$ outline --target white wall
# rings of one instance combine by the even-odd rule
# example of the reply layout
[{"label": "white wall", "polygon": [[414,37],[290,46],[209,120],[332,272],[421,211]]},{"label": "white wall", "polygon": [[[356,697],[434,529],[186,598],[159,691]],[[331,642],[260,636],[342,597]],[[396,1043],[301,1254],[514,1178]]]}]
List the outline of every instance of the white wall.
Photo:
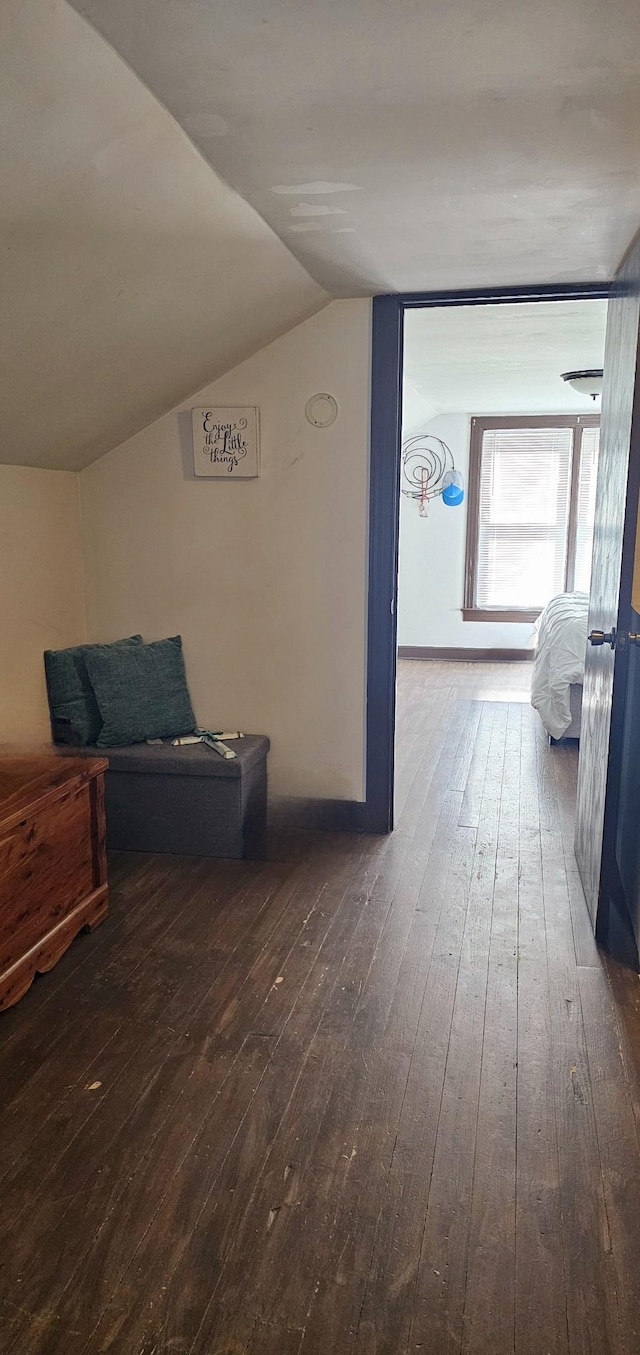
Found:
[{"label": "white wall", "polygon": [[86,638],[81,540],[77,476],[71,472],[49,471],[0,465],[0,669],[0,743],[50,741],[50,733],[42,655],[45,648],[57,648],[82,642]]},{"label": "white wall", "polygon": [[527,649],[531,647],[532,624],[464,622],[462,618],[464,583],[470,419],[468,414],[439,415],[419,430],[417,426],[405,429],[405,436],[422,431],[429,432],[442,439],[451,449],[456,467],[463,472],[465,483],[465,501],[460,507],[447,507],[439,498],[431,501],[426,519],[420,518],[417,502],[401,495],[398,601],[398,644],[402,646]]},{"label": "white wall", "polygon": [[[182,633],[188,678],[198,720],[205,725],[267,733],[271,738],[270,785],[275,794],[363,799],[370,329],[370,301],[336,301],[80,473],[86,559],[89,638],[105,640],[140,630],[147,639]],[[261,411],[262,471],[259,479],[240,483],[193,478],[189,408],[205,403],[256,404]],[[333,427],[318,430],[306,421],[303,407],[310,396],[324,390],[336,396],[340,414]]]}]

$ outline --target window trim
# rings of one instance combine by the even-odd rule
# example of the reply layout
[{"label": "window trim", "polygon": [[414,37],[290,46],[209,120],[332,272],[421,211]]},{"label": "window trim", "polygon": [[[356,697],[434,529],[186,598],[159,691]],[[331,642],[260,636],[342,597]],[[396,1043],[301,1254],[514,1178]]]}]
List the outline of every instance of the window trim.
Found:
[{"label": "window trim", "polygon": [[571,427],[574,431],[573,438],[564,591],[572,591],[575,575],[579,474],[583,429],[600,425],[600,415],[551,415],[471,417],[465,562],[464,599],[462,611],[462,621],[533,623],[538,619],[541,609],[519,608],[480,608],[475,605],[478,547],[482,441],[485,431],[504,428]]}]

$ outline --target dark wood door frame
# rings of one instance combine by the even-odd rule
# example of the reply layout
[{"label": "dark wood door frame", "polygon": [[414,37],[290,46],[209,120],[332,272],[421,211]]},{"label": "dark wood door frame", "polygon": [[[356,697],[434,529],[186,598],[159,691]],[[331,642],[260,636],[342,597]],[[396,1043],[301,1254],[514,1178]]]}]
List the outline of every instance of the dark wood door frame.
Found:
[{"label": "dark wood door frame", "polygon": [[420,293],[402,293],[378,296],[373,299],[368,602],[365,830],[372,833],[388,833],[393,827],[396,659],[397,647],[397,581],[399,530],[404,312],[410,309],[548,301],[608,299],[612,291],[612,282],[493,288]]}]

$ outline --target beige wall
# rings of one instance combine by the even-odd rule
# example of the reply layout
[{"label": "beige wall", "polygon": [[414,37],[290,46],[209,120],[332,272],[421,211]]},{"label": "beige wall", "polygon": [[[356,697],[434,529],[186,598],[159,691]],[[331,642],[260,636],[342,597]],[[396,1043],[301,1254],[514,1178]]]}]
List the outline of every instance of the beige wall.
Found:
[{"label": "beige wall", "polygon": [[[84,470],[80,476],[86,559],[89,638],[106,640],[140,630],[147,640],[180,632],[184,640],[188,679],[198,720],[205,725],[265,732],[272,738],[270,776],[273,793],[363,799],[366,535],[368,454],[370,301],[337,301]],[[262,469],[260,479],[245,482],[193,479],[189,408],[208,403],[257,404],[261,414]],[[321,390],[335,395],[340,416],[329,429],[314,428],[304,418],[307,398]]]},{"label": "beige wall", "polygon": [[82,558],[77,476],[70,472],[46,471],[20,467],[0,466],[0,673],[0,742],[36,742],[50,737],[42,658],[43,650],[81,642],[86,638]]}]

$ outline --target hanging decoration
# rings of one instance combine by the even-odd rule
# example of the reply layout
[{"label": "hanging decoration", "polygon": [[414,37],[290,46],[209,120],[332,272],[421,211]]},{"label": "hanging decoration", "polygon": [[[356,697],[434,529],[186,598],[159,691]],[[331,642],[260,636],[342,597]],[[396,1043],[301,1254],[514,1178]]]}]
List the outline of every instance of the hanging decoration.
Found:
[{"label": "hanging decoration", "polygon": [[429,500],[439,496],[447,506],[457,506],[464,500],[463,476],[455,467],[452,452],[445,442],[430,434],[421,434],[408,440],[403,444],[402,465],[402,494],[418,501],[420,516],[427,517]]},{"label": "hanging decoration", "polygon": [[451,507],[460,505],[463,501],[464,497],[464,490],[462,473],[455,469],[446,472],[443,478],[442,500],[446,505]]}]

